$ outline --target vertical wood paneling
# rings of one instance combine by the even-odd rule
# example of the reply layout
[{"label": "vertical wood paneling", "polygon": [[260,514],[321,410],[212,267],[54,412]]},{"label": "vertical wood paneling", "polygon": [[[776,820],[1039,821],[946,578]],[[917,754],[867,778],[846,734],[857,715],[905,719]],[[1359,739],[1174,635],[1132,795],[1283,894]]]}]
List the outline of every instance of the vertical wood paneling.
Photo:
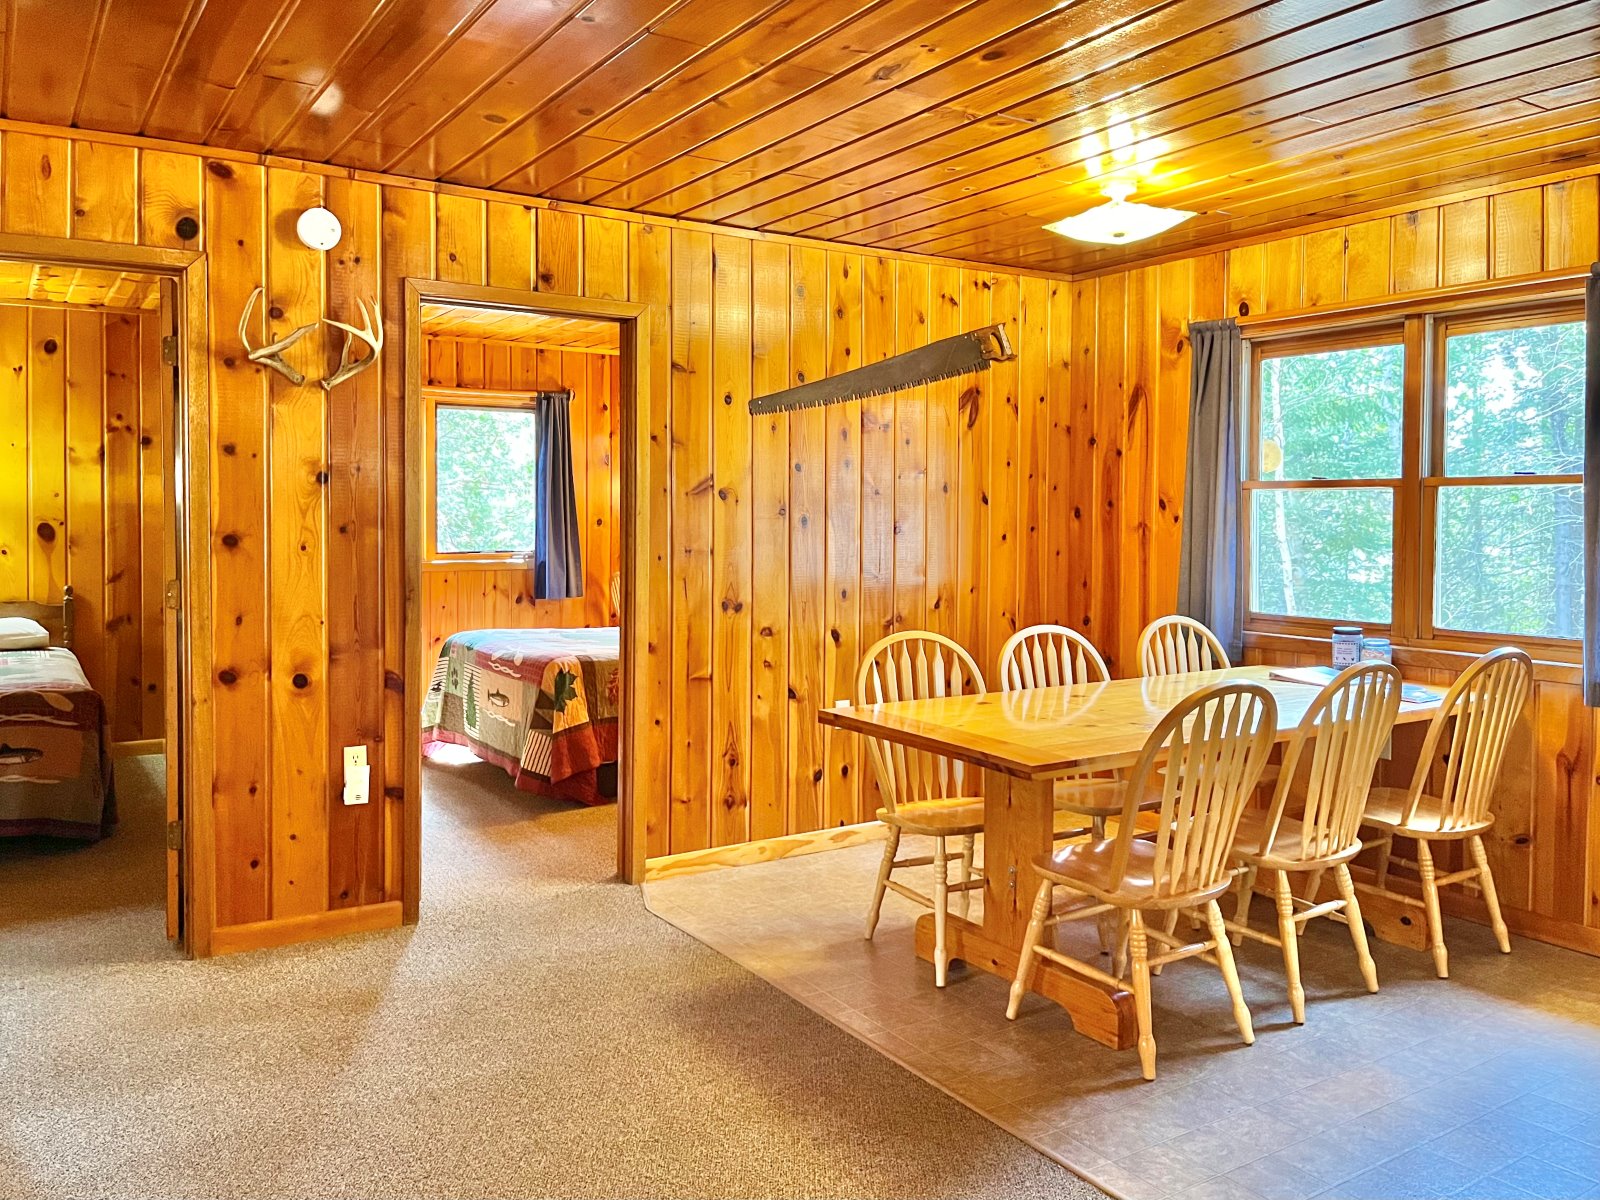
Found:
[{"label": "vertical wood paneling", "polygon": [[[790,501],[789,512],[790,546],[790,669],[788,829],[820,829],[825,823],[825,785],[826,741],[814,714],[831,700],[825,683],[827,511],[827,417],[821,408],[798,409],[789,416]],[[795,384],[822,378],[827,372],[828,278],[826,254],[814,247],[791,250],[790,289],[790,380]]]},{"label": "vertical wood paneling", "polygon": [[[639,466],[637,504],[649,514],[651,528],[668,533],[673,509],[671,414],[672,410],[672,241],[668,229],[640,224],[630,229],[629,262],[629,297],[635,302],[649,304],[653,315],[645,357],[638,369],[649,377],[648,406],[636,415],[644,429],[649,449]],[[650,623],[644,633],[645,657],[635,664],[634,701],[650,716],[635,751],[665,771],[671,762],[671,676],[674,639],[671,631],[673,538],[664,536],[649,548],[649,568],[644,578],[632,581]],[[652,855],[665,854],[670,846],[670,791],[668,805],[647,804],[644,818],[646,853]]]},{"label": "vertical wood paneling", "polygon": [[[683,230],[673,232],[672,459],[673,497],[673,664],[672,668],[671,845],[674,852],[705,847],[710,839],[711,681],[712,538],[713,530],[711,309],[712,303],[711,237],[706,233]],[[541,221],[541,252],[548,241]]]},{"label": "vertical wood paneling", "polygon": [[[270,686],[272,743],[270,820],[272,913],[276,918],[322,912],[328,907],[329,829],[325,559],[327,462],[323,451],[327,418],[325,392],[320,387],[296,387],[274,372],[269,380],[268,474]],[[323,255],[300,244],[292,229],[274,222],[267,244],[268,335],[274,340],[319,317],[323,302]],[[266,191],[268,212],[298,212],[322,203],[322,179],[272,167],[267,173]],[[322,368],[321,331],[298,342],[286,357],[310,377]]]},{"label": "vertical wood paneling", "polygon": [[[112,317],[106,325],[104,443],[107,546],[112,547],[139,544],[141,524],[139,442],[139,318],[133,314]],[[114,740],[132,740],[140,726],[143,660],[141,648],[142,565],[137,557],[124,557],[111,564],[105,599],[106,623],[107,698]]]},{"label": "vertical wood paneling", "polygon": [[[207,163],[205,208],[211,227],[211,350],[213,657],[215,668],[211,704],[216,729],[229,731],[216,742],[212,803],[216,811],[216,913],[219,926],[266,920],[272,916],[268,832],[271,776],[269,747],[266,500],[267,420],[265,371],[247,360],[235,342],[237,317],[253,288],[264,281],[265,177],[259,166],[213,162]],[[265,344],[266,318],[258,304],[251,331],[253,344]]]},{"label": "vertical wood paneling", "polygon": [[711,843],[721,845],[747,840],[750,836],[751,610],[751,513],[747,495],[751,471],[751,420],[748,413],[751,381],[751,271],[750,242],[718,235],[712,241],[713,277],[712,397],[715,495],[712,536],[712,679],[719,682],[712,692],[711,725],[713,740]]},{"label": "vertical wood paneling", "polygon": [[[754,838],[776,837],[789,829],[786,799],[789,791],[789,694],[790,471],[789,413],[776,413],[751,420],[751,607],[752,649],[750,757],[750,835]],[[762,396],[788,387],[790,334],[789,315],[789,249],[779,244],[756,242],[751,248],[751,394]]]},{"label": "vertical wood paneling", "polygon": [[32,599],[46,603],[58,601],[66,582],[65,541],[65,406],[66,394],[65,311],[58,309],[29,309],[29,356],[27,372],[28,511],[26,524],[30,535],[29,592]]},{"label": "vertical wood paneling", "polygon": [[[1055,603],[1125,670],[1124,604],[1141,619],[1168,605],[1179,533],[1187,378],[1186,319],[1372,297],[1514,272],[1534,260],[1522,232],[1531,200],[1476,201],[1246,245],[1219,255],[1048,287],[1044,320],[1034,311],[1041,286],[986,269],[882,262],[873,256],[725,235],[748,275],[733,285],[706,232],[365,181],[306,182],[276,164],[269,207],[263,167],[140,148],[130,189],[124,152],[30,134],[8,134],[0,151],[0,226],[211,250],[214,718],[221,730],[212,798],[218,837],[218,921],[228,925],[400,894],[405,728],[417,706],[402,690],[405,509],[400,355],[347,394],[288,396],[240,355],[232,327],[252,286],[267,281],[282,318],[258,313],[256,336],[300,320],[323,300],[338,315],[357,288],[383,295],[390,332],[403,329],[397,280],[429,274],[651,303],[654,343],[643,367],[655,382],[640,496],[662,538],[650,573],[640,703],[654,715],[640,751],[665,768],[645,797],[648,853],[691,849],[719,838],[815,828],[859,817],[860,748],[819,734],[816,708],[851,691],[858,652],[881,629],[922,621],[970,645],[990,672],[999,634]],[[914,298],[925,288],[928,338],[1013,316],[1022,357],[1014,368],[890,398],[753,423],[722,402],[731,382],[751,392],[834,372],[921,339]],[[1592,903],[1540,881],[1539,838],[1567,869],[1587,827],[1592,721],[1566,724],[1539,771],[1566,771],[1576,791],[1560,794],[1555,774],[1528,789],[1528,902],[1592,917]],[[369,735],[374,713],[334,716],[351,678],[370,678],[381,660],[382,832],[342,824],[332,763],[340,741]],[[1547,268],[1593,255],[1593,177],[1539,190],[1540,258]],[[527,608],[515,580],[479,569],[425,575],[424,602],[493,622]],[[268,218],[325,188],[352,238],[320,271]],[[30,587],[29,495],[0,494],[0,579]],[[587,463],[610,457],[617,413],[593,403],[583,411]],[[66,518],[70,551],[84,407],[69,390]],[[616,551],[615,477],[586,485],[586,509]],[[516,353],[480,350],[450,363],[498,379],[522,370]],[[0,316],[0,362],[28,360],[30,336]],[[350,593],[343,577],[378,559],[378,599]],[[712,815],[728,778],[744,781],[744,806]],[[102,513],[109,538],[124,486],[110,474]],[[0,424],[0,470],[30,461]],[[0,369],[0,417],[27,402]],[[69,349],[66,371],[109,369]],[[316,375],[326,346],[316,337],[302,347]],[[200,222],[195,237],[178,236],[182,216]],[[1135,383],[1143,416],[1129,422]],[[111,430],[106,453],[124,463]],[[1050,567],[1037,591],[1027,574]]]},{"label": "vertical wood paneling", "polygon": [[[383,797],[387,786],[386,765],[379,749],[383,739],[382,591],[374,586],[341,587],[339,580],[373,581],[382,578],[383,377],[377,370],[360,373],[328,393],[327,539],[328,733],[327,761],[331,799],[343,785],[342,757],[345,746],[368,746],[370,796]],[[375,302],[380,290],[381,193],[377,185],[334,178],[327,183],[327,202],[345,223],[344,239],[327,260],[328,312],[346,323],[361,325],[358,301]],[[328,903],[334,909],[383,900],[383,807],[380,802],[357,806],[332,803],[329,820],[330,859]]]},{"label": "vertical wood paneling", "polygon": [[69,583],[75,591],[74,648],[92,685],[105,696],[114,740],[152,740],[164,737],[161,539],[163,524],[162,441],[170,400],[159,388],[159,326],[156,314],[0,304],[0,415],[7,419],[0,447],[15,470],[0,473],[0,519],[16,538],[14,555],[7,540],[0,567],[14,572],[0,596],[56,604]]},{"label": "vertical wood paneling", "polygon": [[[824,645],[824,704],[853,697],[859,650],[859,587],[861,560],[861,468],[859,463],[862,401],[851,400],[825,407],[826,428],[826,637]],[[826,375],[835,375],[862,364],[861,326],[863,296],[861,255],[831,252],[827,256],[829,298]],[[858,821],[854,737],[831,729],[825,739],[828,748],[824,815],[826,826],[838,826]]]},{"label": "vertical wood paneling", "polygon": [[[1146,619],[1171,611],[1176,593],[1186,455],[1189,356],[1186,323],[1218,315],[1286,311],[1430,290],[1476,281],[1578,267],[1592,260],[1600,231],[1594,175],[1536,189],[1527,188],[1230,249],[1226,252],[1076,281],[1070,317],[1071,364],[1065,417],[1094,422],[1085,440],[1073,428],[1051,460],[1066,459],[1070,510],[1098,513],[1091,531],[1077,534],[1069,521],[1055,587],[1072,595],[1089,566],[1083,594],[1091,611],[1086,629],[1119,674],[1130,670],[1131,639]],[[1600,794],[1594,763],[1597,723],[1573,682],[1541,678],[1515,737],[1499,785],[1496,826],[1487,841],[1505,906],[1550,936],[1590,945],[1600,921],[1599,821],[1593,816]],[[1251,661],[1318,661],[1315,655],[1254,649]],[[1409,666],[1407,675],[1444,686],[1452,680],[1452,671]],[[1152,536],[1130,510],[1154,496]],[[1107,615],[1126,614],[1114,635],[1104,632]],[[1147,345],[1156,346],[1156,370],[1151,384]],[[1146,406],[1154,414],[1148,432],[1139,414]]]}]

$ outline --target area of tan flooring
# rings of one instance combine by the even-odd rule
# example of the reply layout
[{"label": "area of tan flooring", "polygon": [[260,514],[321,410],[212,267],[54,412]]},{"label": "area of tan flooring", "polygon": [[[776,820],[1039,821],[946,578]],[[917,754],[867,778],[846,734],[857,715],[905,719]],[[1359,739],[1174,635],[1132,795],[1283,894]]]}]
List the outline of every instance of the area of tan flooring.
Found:
[{"label": "area of tan flooring", "polygon": [[1093,1200],[1090,1186],[645,910],[637,891],[614,880],[616,811],[526,796],[490,765],[423,768],[423,918],[416,927],[203,962],[182,962],[163,939],[164,810],[159,759],[117,762],[121,826],[96,846],[0,845],[0,1200],[74,1200],[81,1197],[757,1197],[987,1197],[993,1200]]},{"label": "area of tan flooring", "polygon": [[[1216,968],[1198,960],[1171,965],[1154,984],[1159,1079],[1144,1084],[1134,1052],[1113,1052],[1073,1032],[1064,1010],[1033,994],[1014,1023],[1005,1020],[1006,982],[974,969],[958,969],[943,992],[911,948],[917,906],[890,893],[874,942],[861,939],[862,922],[881,848],[870,844],[811,856],[655,881],[644,888],[650,908],[1093,1182],[1130,1200],[1254,1200],[1465,1196],[1570,1200],[1600,1196],[1600,960],[1517,938],[1512,956],[1499,955],[1486,928],[1455,920],[1449,924],[1452,979],[1434,979],[1427,955],[1376,943],[1382,990],[1365,993],[1344,927],[1315,921],[1301,942],[1308,1023],[1292,1025],[1278,951],[1249,941],[1237,954],[1258,1042],[1240,1043]],[[1093,951],[1093,922],[1063,934],[1063,948]],[[1272,921],[1259,898],[1256,925]]]}]

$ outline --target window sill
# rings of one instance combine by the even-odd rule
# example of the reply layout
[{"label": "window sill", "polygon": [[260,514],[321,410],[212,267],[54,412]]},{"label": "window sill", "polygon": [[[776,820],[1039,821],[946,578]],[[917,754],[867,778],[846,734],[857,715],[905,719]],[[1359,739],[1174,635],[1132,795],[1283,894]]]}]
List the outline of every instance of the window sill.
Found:
[{"label": "window sill", "polygon": [[531,561],[529,557],[520,555],[512,556],[468,556],[424,559],[423,566],[425,570],[442,571],[456,569],[512,568],[528,569]]},{"label": "window sill", "polygon": [[[1452,648],[1433,643],[1409,642],[1393,639],[1394,662],[1400,669],[1461,671],[1484,651]],[[1302,654],[1319,654],[1326,658],[1332,657],[1329,638],[1262,630],[1245,629],[1244,644],[1247,650]],[[1535,678],[1540,682],[1581,685],[1580,649],[1574,646],[1570,657],[1558,656],[1542,644],[1529,652],[1534,656]],[[1517,645],[1516,638],[1502,639],[1501,644]]]}]

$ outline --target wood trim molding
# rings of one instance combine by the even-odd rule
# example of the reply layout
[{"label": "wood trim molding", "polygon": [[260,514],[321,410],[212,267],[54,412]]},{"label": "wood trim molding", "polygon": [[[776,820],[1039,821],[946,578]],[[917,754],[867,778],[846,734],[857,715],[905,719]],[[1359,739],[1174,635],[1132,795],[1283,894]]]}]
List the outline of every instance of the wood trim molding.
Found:
[{"label": "wood trim molding", "polygon": [[882,840],[886,829],[880,822],[874,821],[651,858],[645,861],[643,880],[647,882],[727,868],[750,865],[845,848]]},{"label": "wood trim molding", "polygon": [[[179,571],[183,636],[179,645],[166,645],[165,654],[176,661],[176,678],[182,681],[210,680],[212,672],[211,630],[210,453],[194,453],[192,447],[209,447],[211,415],[208,259],[202,251],[9,233],[0,235],[0,259],[143,272],[171,279],[177,288],[176,325],[181,357],[173,426],[183,441],[177,448],[183,475],[172,482],[176,518],[163,532]],[[183,784],[182,947],[194,958],[213,954],[211,941],[215,920],[215,844],[210,798],[213,778],[214,739],[210,723],[210,688],[190,685],[184,689],[178,728],[164,731],[177,745],[162,748],[176,754]]]},{"label": "wood trim molding", "polygon": [[[1401,668],[1430,669],[1461,671],[1482,654],[1482,650],[1410,645],[1396,640],[1393,647],[1395,665]],[[1246,629],[1244,636],[1245,649],[1294,654],[1323,654],[1329,651],[1328,638]],[[1573,685],[1581,683],[1581,667],[1576,663],[1544,659],[1534,659],[1535,681]]]},{"label": "wood trim molding", "polygon": [[[645,806],[634,801],[644,775],[654,764],[640,763],[634,751],[643,723],[651,719],[635,701],[636,665],[648,651],[648,589],[634,587],[649,569],[651,550],[666,532],[649,528],[650,509],[640,498],[638,474],[647,457],[651,424],[640,416],[650,411],[650,373],[640,368],[649,343],[651,311],[648,304],[478,285],[408,276],[402,279],[404,360],[406,508],[405,695],[420,698],[427,684],[422,675],[423,614],[421,608],[422,576],[425,569],[427,502],[423,463],[425,391],[424,378],[422,304],[442,302],[616,321],[620,326],[621,492],[622,537],[627,550],[622,559],[622,670],[623,686],[619,756],[618,819],[619,873],[626,883],[640,883],[645,873]],[[407,722],[404,748],[406,797],[401,890],[404,922],[414,923],[420,916],[421,876],[421,724],[414,719]]]},{"label": "wood trim molding", "polygon": [[1419,315],[1434,315],[1520,303],[1568,299],[1580,296],[1589,272],[1588,267],[1451,286],[1367,301],[1358,301],[1236,318],[1245,339],[1259,341],[1325,331],[1358,324],[1371,324]]},{"label": "wood trim molding", "polygon": [[110,743],[110,754],[115,759],[165,753],[165,738],[154,738]]},{"label": "wood trim molding", "polygon": [[402,923],[402,904],[398,901],[386,901],[374,904],[335,909],[313,914],[217,928],[211,932],[211,954],[218,955],[237,953],[359,933],[399,927]]}]

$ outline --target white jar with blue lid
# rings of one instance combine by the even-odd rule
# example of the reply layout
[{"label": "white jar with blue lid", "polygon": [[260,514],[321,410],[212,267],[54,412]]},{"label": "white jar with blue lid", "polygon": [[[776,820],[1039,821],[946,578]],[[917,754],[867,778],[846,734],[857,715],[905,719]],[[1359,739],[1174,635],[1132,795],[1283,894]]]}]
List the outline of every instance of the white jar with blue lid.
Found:
[{"label": "white jar with blue lid", "polygon": [[1332,661],[1334,666],[1341,668],[1353,665],[1361,661],[1364,640],[1362,627],[1350,625],[1339,625],[1332,628]]}]

